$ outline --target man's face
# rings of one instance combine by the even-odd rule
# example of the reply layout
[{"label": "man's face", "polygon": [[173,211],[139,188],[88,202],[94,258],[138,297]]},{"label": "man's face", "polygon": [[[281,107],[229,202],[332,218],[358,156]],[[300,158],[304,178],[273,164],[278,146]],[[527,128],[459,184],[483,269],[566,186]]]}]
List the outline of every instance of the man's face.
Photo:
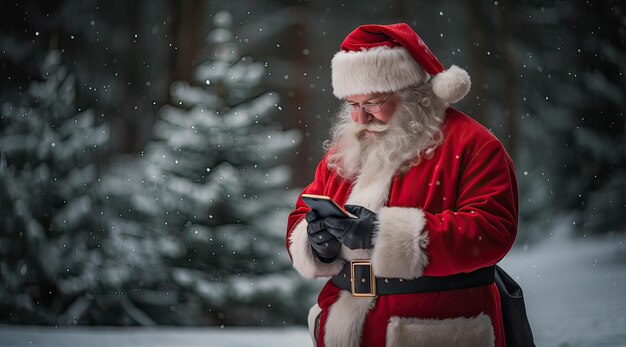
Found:
[{"label": "man's face", "polygon": [[[351,117],[353,121],[358,123],[363,126],[379,124],[387,124],[394,113],[398,103],[398,97],[392,93],[373,93],[371,94],[365,94],[353,95],[345,98],[346,104],[352,109],[351,113]],[[368,112],[366,109],[370,110],[372,112]]]}]

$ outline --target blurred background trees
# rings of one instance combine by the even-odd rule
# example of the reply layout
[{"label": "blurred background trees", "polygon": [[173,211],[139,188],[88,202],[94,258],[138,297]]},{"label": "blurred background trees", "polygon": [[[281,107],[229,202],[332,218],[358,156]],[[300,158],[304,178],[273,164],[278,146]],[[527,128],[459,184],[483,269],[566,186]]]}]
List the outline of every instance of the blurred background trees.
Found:
[{"label": "blurred background trees", "polygon": [[98,152],[108,144],[109,134],[106,124],[96,125],[94,110],[80,110],[75,107],[75,79],[61,63],[60,51],[50,51],[44,61],[42,68],[44,81],[32,82],[18,104],[4,103],[2,107],[2,128],[0,134],[0,194],[1,202],[0,265],[0,304],[3,308],[3,318],[35,323],[51,324],[67,321],[71,312],[81,303],[73,301],[84,291],[92,288],[96,281],[96,270],[102,260],[96,238],[104,224],[103,216],[93,213],[98,207],[99,200],[93,190],[98,178],[94,160]]},{"label": "blurred background trees", "polygon": [[405,22],[412,25],[446,67],[454,63],[467,69],[474,81],[470,94],[456,107],[481,122],[499,137],[515,161],[520,190],[521,222],[518,243],[531,246],[564,226],[578,234],[622,232],[626,229],[625,132],[626,8],[618,1],[473,2],[389,0],[367,4],[356,1],[285,1],[141,0],[117,2],[90,0],[23,1],[0,5],[0,278],[0,321],[49,324],[280,324],[303,323],[316,286],[298,279],[292,269],[284,245],[285,217],[299,189],[311,180],[329,124],[339,105],[330,86],[330,60],[345,36],[359,24]]}]

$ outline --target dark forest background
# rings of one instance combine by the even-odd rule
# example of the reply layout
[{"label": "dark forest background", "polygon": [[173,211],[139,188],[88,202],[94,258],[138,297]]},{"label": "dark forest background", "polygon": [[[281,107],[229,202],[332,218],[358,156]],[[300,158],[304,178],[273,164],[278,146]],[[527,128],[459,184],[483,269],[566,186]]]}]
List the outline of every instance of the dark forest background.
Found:
[{"label": "dark forest background", "polygon": [[139,325],[172,324],[280,325],[302,323],[317,286],[298,279],[290,267],[283,241],[285,218],[299,190],[312,179],[330,121],[339,106],[330,87],[330,60],[345,36],[361,23],[410,23],[446,67],[454,64],[464,67],[472,77],[472,90],[456,107],[488,127],[503,142],[515,162],[520,192],[521,222],[517,245],[530,247],[563,226],[573,230],[573,237],[626,231],[626,119],[626,7],[620,1],[420,1],[396,0],[365,3],[358,1],[170,1],[24,0],[0,4],[0,322],[47,324],[106,324]]}]

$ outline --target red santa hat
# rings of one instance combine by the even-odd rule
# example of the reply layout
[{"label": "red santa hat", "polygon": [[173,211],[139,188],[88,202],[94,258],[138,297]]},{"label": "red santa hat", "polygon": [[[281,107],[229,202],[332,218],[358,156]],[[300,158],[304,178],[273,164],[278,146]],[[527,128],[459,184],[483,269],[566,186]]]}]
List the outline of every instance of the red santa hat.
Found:
[{"label": "red santa hat", "polygon": [[436,96],[450,103],[458,102],[468,93],[471,83],[468,73],[454,64],[447,71],[417,34],[410,26],[404,23],[388,25],[364,25],[357,28],[347,36],[341,45],[340,50],[332,59],[332,82],[334,95],[339,99],[353,95],[396,91],[406,87],[419,85],[426,82],[432,77],[431,85]]}]

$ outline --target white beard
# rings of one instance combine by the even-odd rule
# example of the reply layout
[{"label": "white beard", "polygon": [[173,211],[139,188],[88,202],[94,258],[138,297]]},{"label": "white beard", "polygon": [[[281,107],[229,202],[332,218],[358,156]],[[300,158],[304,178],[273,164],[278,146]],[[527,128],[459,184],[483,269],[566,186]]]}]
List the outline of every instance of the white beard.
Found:
[{"label": "white beard", "polygon": [[[349,111],[344,111],[338,115],[338,121],[332,128],[333,141],[325,143],[325,147],[331,151],[328,162],[330,168],[334,169],[343,177],[351,180],[357,177],[364,167],[382,167],[405,171],[425,158],[431,157],[436,147],[442,140],[440,125],[443,120],[443,114],[446,106],[442,101],[421,88],[404,97],[409,100],[401,102],[387,124],[375,121],[363,126],[351,120]],[[430,103],[432,99],[438,101]]]},{"label": "white beard", "polygon": [[361,172],[363,167],[379,167],[382,165],[397,169],[404,160],[403,156],[394,154],[407,153],[404,149],[403,141],[391,141],[393,136],[403,136],[399,130],[399,125],[389,123],[384,126],[377,123],[374,127],[384,128],[384,130],[370,130],[369,126],[366,130],[357,130],[356,128],[351,137],[351,141],[346,143],[344,161],[345,167],[355,173]]}]

